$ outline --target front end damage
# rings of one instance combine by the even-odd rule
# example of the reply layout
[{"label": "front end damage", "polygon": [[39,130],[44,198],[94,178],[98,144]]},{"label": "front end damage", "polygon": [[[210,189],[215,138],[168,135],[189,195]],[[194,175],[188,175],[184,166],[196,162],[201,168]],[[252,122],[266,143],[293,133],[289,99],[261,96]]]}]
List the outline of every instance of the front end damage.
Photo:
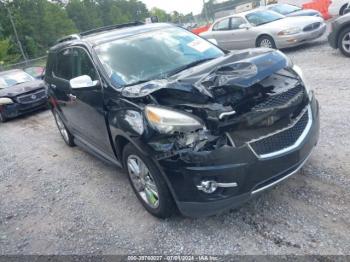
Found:
[{"label": "front end damage", "polygon": [[305,86],[301,77],[287,58],[279,52],[268,50],[250,50],[228,55],[217,63],[211,62],[179,74],[169,79],[149,82],[123,90],[124,96],[146,106],[150,104],[183,112],[200,120],[203,124],[202,128],[180,132],[176,131],[162,134],[153,129],[144,116],[137,124],[131,123],[142,136],[142,140],[151,148],[153,157],[166,177],[181,212],[186,215],[193,216],[214,214],[221,210],[239,205],[255,194],[296,172],[306,160],[317,142],[319,125],[318,105],[312,93]]}]

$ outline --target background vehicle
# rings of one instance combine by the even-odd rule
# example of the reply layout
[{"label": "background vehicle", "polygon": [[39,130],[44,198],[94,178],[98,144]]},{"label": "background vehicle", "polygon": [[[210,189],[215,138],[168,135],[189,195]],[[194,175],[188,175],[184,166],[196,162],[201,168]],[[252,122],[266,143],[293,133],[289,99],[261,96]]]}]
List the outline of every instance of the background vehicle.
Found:
[{"label": "background vehicle", "polygon": [[47,94],[43,80],[36,80],[31,76],[22,70],[12,70],[10,71],[0,72],[0,122],[5,122],[7,119],[16,117],[23,114],[34,111],[47,106]]},{"label": "background vehicle", "polygon": [[210,215],[240,205],[252,197],[296,173],[304,164],[318,140],[319,125],[318,104],[311,91],[304,84],[301,70],[296,66],[281,52],[269,49],[254,49],[228,53],[218,48],[209,42],[181,28],[165,24],[144,25],[135,23],[99,29],[66,38],[50,50],[45,78],[49,88],[53,114],[62,137],[68,145],[78,144],[98,156],[126,169],[133,189],[146,210],[157,217],[169,217],[177,205],[182,214],[190,216],[201,216]]},{"label": "background vehicle", "polygon": [[44,77],[45,72],[45,68],[43,67],[29,67],[22,69],[27,73],[33,77],[38,80],[42,80]]},{"label": "background vehicle", "polygon": [[222,48],[230,50],[237,49],[242,49],[251,47],[284,48],[300,45],[304,43],[318,38],[324,34],[326,30],[326,25],[321,17],[286,17],[273,11],[260,8],[247,12],[226,17],[215,22],[208,31],[199,35],[207,39],[215,39]]},{"label": "background vehicle", "polygon": [[316,10],[310,9],[303,9],[297,6],[288,4],[275,4],[271,5],[268,5],[266,9],[274,11],[282,15],[289,16],[311,16],[322,17],[321,13]]},{"label": "background vehicle", "polygon": [[328,9],[330,15],[334,17],[337,16],[346,14],[345,13],[345,11],[349,5],[349,1],[347,0],[332,0],[330,5]]},{"label": "background vehicle", "polygon": [[345,56],[350,57],[350,14],[347,14],[341,17],[340,17],[333,21],[331,26],[332,30],[328,38],[330,44],[333,48],[337,49],[339,48],[340,50]]}]

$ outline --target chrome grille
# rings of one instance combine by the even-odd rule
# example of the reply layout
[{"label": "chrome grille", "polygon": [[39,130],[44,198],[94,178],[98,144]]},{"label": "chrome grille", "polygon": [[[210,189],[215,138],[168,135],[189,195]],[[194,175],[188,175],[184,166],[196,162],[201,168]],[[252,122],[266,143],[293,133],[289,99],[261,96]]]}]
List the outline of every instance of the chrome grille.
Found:
[{"label": "chrome grille", "polygon": [[47,97],[46,90],[42,89],[41,90],[27,94],[19,96],[17,98],[18,103],[25,104],[33,103],[41,100]]},{"label": "chrome grille", "polygon": [[308,107],[306,111],[305,109],[295,122],[290,126],[273,134],[267,136],[250,142],[249,144],[253,151],[261,158],[266,158],[278,155],[287,152],[292,149],[297,147],[302,141],[309,131],[311,127],[312,123],[312,116],[310,107]]},{"label": "chrome grille", "polygon": [[318,29],[321,25],[321,23],[319,22],[315,23],[309,25],[305,27],[304,27],[303,31],[305,32],[312,31]]},{"label": "chrome grille", "polygon": [[261,103],[255,106],[251,109],[256,111],[269,109],[285,105],[286,104],[293,99],[297,99],[299,97],[302,99],[305,93],[304,88],[300,85],[290,89],[285,92],[279,93],[274,95],[270,95],[268,99]]}]

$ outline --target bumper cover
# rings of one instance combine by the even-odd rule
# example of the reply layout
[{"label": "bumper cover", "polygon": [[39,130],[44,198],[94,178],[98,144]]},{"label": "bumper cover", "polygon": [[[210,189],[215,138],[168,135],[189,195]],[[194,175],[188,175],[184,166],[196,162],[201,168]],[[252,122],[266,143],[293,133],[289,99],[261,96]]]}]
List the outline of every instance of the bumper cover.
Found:
[{"label": "bumper cover", "polygon": [[1,110],[5,117],[8,118],[14,118],[19,116],[22,115],[33,112],[46,107],[48,102],[47,98],[45,98],[40,100],[33,103],[25,104],[16,103],[4,106],[2,106]]},{"label": "bumper cover", "polygon": [[323,25],[316,30],[309,32],[302,32],[298,34],[286,36],[276,36],[275,38],[277,47],[280,48],[286,48],[298,46],[307,42],[312,41],[319,38],[324,35],[327,29],[327,25],[324,23]]},{"label": "bumper cover", "polygon": [[[226,210],[238,207],[249,200],[256,195],[297,173],[307,160],[318,141],[319,133],[319,111],[317,101],[314,99],[311,104],[311,108],[313,121],[308,133],[298,147],[294,148],[289,151],[277,156],[265,159],[259,158],[247,145],[240,148],[234,148],[226,147],[216,151],[208,155],[198,156],[198,159],[193,158],[191,163],[172,162],[171,160],[166,160],[160,163],[163,172],[166,176],[169,182],[175,200],[180,211],[183,215],[193,217],[210,216]],[[235,188],[227,188],[218,190],[213,194],[206,194],[200,191],[195,187],[204,179],[212,179],[222,183],[230,183],[235,182],[239,185]]]}]

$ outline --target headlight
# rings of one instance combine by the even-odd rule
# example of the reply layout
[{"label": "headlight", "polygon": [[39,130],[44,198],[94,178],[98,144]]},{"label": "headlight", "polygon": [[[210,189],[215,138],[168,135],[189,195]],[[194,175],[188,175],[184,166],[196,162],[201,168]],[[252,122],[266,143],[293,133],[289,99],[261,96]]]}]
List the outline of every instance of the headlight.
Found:
[{"label": "headlight", "polygon": [[313,93],[313,91],[310,87],[310,86],[307,82],[304,75],[302,70],[299,66],[295,65],[294,64],[293,69],[299,76],[302,81],[303,81],[306,91],[308,94],[310,101],[311,101]]},{"label": "headlight", "polygon": [[204,125],[200,123],[200,121],[191,116],[187,115],[186,113],[182,113],[172,110],[154,106],[146,106],[145,110],[145,114],[147,119],[151,126],[157,130],[161,133],[165,133],[167,134],[177,132],[190,132],[195,131],[199,129],[203,129]]},{"label": "headlight", "polygon": [[12,99],[8,98],[0,98],[0,105],[4,105],[13,104],[14,103]]},{"label": "headlight", "polygon": [[292,35],[297,34],[301,32],[301,28],[295,27],[296,28],[292,28],[284,30],[278,33],[279,36]]}]

